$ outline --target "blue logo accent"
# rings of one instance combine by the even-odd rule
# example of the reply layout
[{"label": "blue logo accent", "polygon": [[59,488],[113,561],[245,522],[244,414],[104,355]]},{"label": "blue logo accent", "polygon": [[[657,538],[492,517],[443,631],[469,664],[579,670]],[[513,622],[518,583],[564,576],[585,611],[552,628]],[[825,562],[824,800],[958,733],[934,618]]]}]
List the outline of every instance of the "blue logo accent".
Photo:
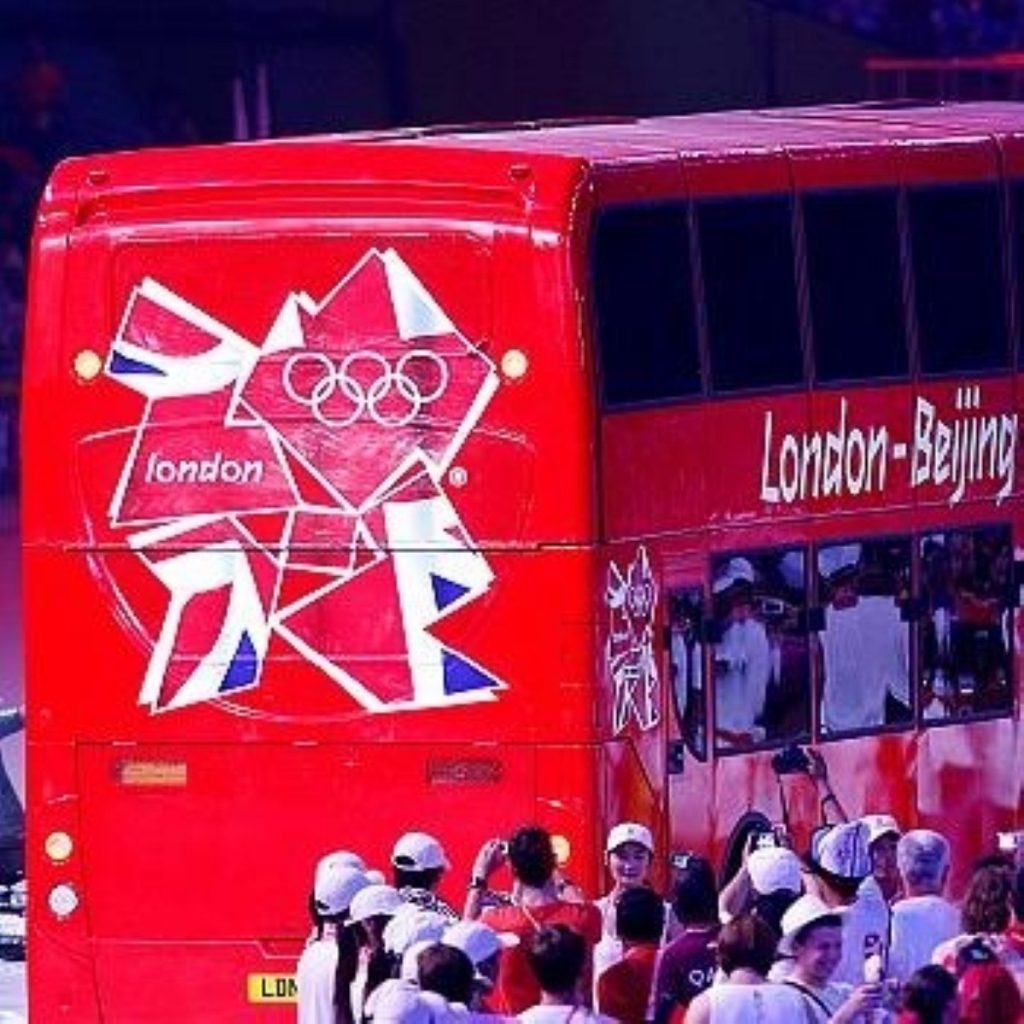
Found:
[{"label": "blue logo accent", "polygon": [[229,691],[250,685],[255,681],[259,663],[255,649],[247,630],[242,635],[235,654],[220,686],[220,691]]},{"label": "blue logo accent", "polygon": [[116,374],[144,374],[166,376],[165,372],[149,364],[125,356],[115,351],[112,354],[109,365],[109,372]]},{"label": "blue logo accent", "polygon": [[492,688],[498,685],[495,679],[451,651],[443,648],[442,655],[444,682],[444,687],[446,694],[461,693],[484,688]]},{"label": "blue logo accent", "polygon": [[455,582],[431,573],[430,576],[437,608],[440,611],[452,604],[468,592],[469,588]]}]

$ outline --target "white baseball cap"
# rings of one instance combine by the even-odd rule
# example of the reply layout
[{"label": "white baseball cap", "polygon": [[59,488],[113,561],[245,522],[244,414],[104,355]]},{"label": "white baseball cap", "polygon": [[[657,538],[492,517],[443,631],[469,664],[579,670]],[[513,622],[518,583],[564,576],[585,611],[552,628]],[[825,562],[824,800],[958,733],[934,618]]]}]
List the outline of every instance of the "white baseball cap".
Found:
[{"label": "white baseball cap", "polygon": [[366,864],[358,854],[347,850],[337,850],[323,856],[318,860],[313,878],[318,879],[322,872],[338,867],[349,867],[362,871],[366,871]]},{"label": "white baseball cap", "polygon": [[378,1024],[432,1024],[433,1018],[431,1008],[425,1000],[417,984],[411,979],[386,979],[368,997],[365,1009]]},{"label": "white baseball cap", "polygon": [[327,866],[319,874],[314,883],[314,898],[317,909],[322,915],[333,916],[348,910],[355,895],[370,883],[363,872],[353,867],[336,863]]},{"label": "white baseball cap", "polygon": [[818,553],[818,566],[820,575],[827,580],[843,570],[855,568],[859,561],[861,554],[861,544],[845,544],[821,548]]},{"label": "white baseball cap", "polygon": [[800,860],[792,850],[782,847],[761,847],[752,851],[747,862],[747,869],[752,886],[758,894],[767,895],[782,890],[798,893],[802,889],[801,866]]},{"label": "white baseball cap", "polygon": [[651,832],[646,826],[633,822],[622,822],[612,827],[608,834],[605,848],[606,852],[610,852],[622,845],[629,842],[637,843],[642,846],[653,855],[654,851],[654,845]]},{"label": "white baseball cap", "polygon": [[401,896],[394,887],[384,884],[370,884],[358,891],[352,899],[349,910],[351,922],[363,921],[375,916],[392,916],[405,904]]},{"label": "white baseball cap", "polygon": [[440,842],[431,835],[421,832],[407,832],[398,839],[393,849],[391,861],[394,866],[407,870],[416,871],[440,868],[448,869],[450,866]]},{"label": "white baseball cap", "polygon": [[464,951],[475,967],[497,954],[500,950],[518,945],[520,940],[517,935],[505,932],[498,932],[482,922],[463,920],[449,927],[444,933],[441,940],[445,944]]},{"label": "white baseball cap", "polygon": [[414,943],[423,940],[439,942],[448,923],[445,917],[438,913],[420,908],[412,904],[403,904],[393,915],[383,930],[383,942],[386,949],[400,956]]},{"label": "white baseball cap", "polygon": [[895,818],[888,814],[867,814],[859,819],[867,830],[867,844],[869,848],[878,839],[885,835],[891,835],[898,839],[903,834]]},{"label": "white baseball cap", "polygon": [[871,864],[868,849],[868,829],[861,821],[854,821],[834,825],[823,834],[817,844],[814,860],[817,866],[824,871],[839,878],[849,880],[860,880],[866,878],[871,872]]},{"label": "white baseball cap", "polygon": [[781,919],[782,937],[778,946],[779,952],[787,956],[793,954],[793,941],[796,935],[809,925],[825,918],[837,918],[841,916],[838,910],[829,906],[817,896],[808,894],[800,897],[786,910]]}]

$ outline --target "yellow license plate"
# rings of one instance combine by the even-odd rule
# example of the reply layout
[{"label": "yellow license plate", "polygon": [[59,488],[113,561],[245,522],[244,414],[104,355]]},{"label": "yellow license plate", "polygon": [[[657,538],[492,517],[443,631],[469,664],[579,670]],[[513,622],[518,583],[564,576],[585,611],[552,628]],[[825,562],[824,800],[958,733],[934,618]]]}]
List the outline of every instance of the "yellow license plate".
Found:
[{"label": "yellow license plate", "polygon": [[297,1004],[297,982],[294,974],[249,974],[247,980],[247,993],[249,1003]]}]

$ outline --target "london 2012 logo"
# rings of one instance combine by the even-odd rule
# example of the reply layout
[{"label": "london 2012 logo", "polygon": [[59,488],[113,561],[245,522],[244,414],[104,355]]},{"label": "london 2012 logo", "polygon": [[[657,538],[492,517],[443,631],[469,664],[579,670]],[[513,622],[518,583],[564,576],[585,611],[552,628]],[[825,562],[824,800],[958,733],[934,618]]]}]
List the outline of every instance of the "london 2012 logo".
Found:
[{"label": "london 2012 logo", "polygon": [[106,375],[145,400],[109,509],[109,521],[166,591],[166,611],[150,654],[138,700],[155,712],[228,697],[259,686],[273,645],[312,664],[368,712],[411,709],[494,699],[504,684],[484,667],[438,638],[431,629],[488,591],[495,579],[444,488],[455,458],[498,388],[494,364],[461,333],[406,263],[391,249],[370,252],[322,299],[295,292],[284,302],[266,338],[258,345],[153,279],[142,280],[129,298],[106,363]]}]

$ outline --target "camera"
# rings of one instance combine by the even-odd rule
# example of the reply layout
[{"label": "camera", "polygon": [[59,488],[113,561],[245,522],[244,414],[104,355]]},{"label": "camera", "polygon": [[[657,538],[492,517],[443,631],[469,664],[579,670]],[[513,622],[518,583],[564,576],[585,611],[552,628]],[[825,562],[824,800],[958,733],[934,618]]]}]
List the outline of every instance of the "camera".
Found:
[{"label": "camera", "polygon": [[769,832],[761,832],[756,834],[753,845],[755,849],[772,848],[780,846],[779,838],[773,830]]},{"label": "camera", "polygon": [[789,744],[773,756],[771,760],[772,768],[777,775],[790,775],[810,772],[811,762],[805,750],[797,744]]},{"label": "camera", "polygon": [[1014,853],[1024,847],[1024,832],[1020,831],[1001,831],[997,833],[997,847],[1000,852],[1009,853]]}]

